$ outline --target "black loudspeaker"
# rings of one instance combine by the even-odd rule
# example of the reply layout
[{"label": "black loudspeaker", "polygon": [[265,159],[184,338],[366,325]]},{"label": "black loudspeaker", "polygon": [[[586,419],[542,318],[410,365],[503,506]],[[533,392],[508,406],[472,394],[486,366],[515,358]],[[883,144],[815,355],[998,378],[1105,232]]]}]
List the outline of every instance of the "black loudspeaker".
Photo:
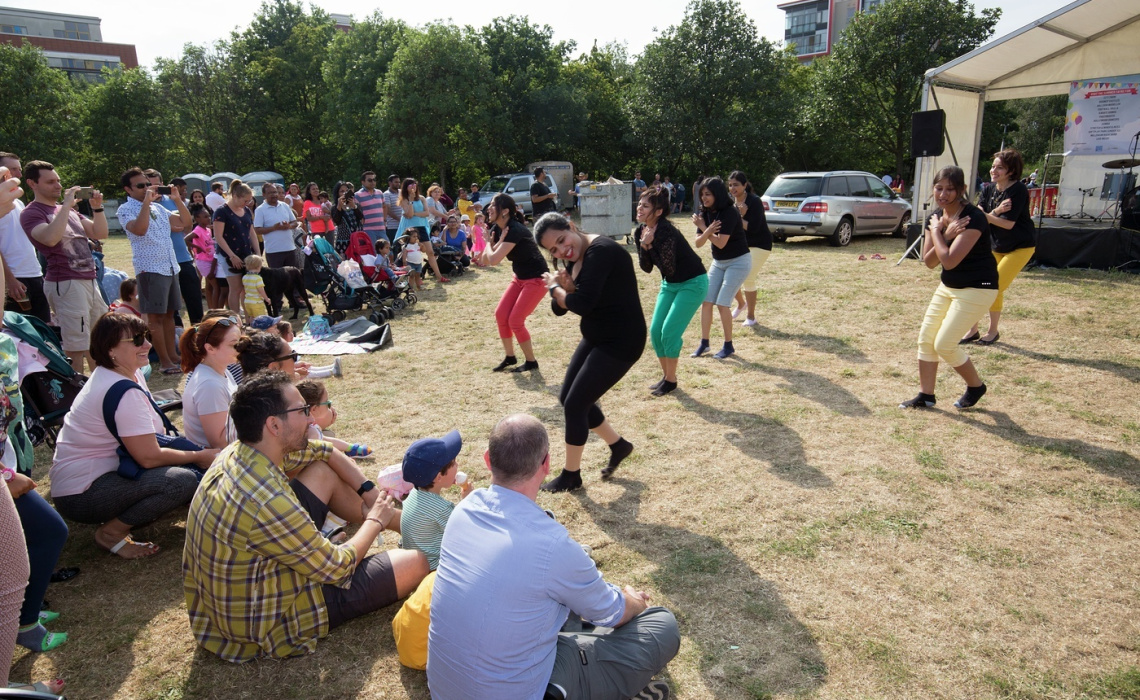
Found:
[{"label": "black loudspeaker", "polygon": [[944,142],[943,135],[945,127],[945,113],[942,109],[922,112],[916,112],[912,114],[912,127],[911,150],[913,157],[941,156],[944,151]]}]

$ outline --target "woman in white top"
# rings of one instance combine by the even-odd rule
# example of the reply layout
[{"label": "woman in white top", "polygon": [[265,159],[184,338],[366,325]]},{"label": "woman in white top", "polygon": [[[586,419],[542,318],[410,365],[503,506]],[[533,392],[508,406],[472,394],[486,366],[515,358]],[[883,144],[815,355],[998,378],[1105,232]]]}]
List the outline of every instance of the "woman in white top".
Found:
[{"label": "woman in white top", "polygon": [[[189,503],[197,487],[200,474],[194,469],[174,465],[194,465],[207,469],[219,450],[185,451],[161,447],[156,437],[165,427],[149,397],[149,390],[141,370],[149,364],[149,329],[139,317],[107,313],[92,326],[89,351],[96,367],[67,414],[58,439],[50,476],[52,496],[58,513],[75,522],[99,525],[95,532],[96,545],[126,559],[153,555],[159,550],[155,544],[135,542],[130,538],[130,529],[152,522],[168,512]],[[114,413],[118,435],[131,457],[144,469],[139,479],[131,479],[118,475],[119,443],[104,420],[103,405],[108,391],[123,379],[134,382],[142,391],[132,389],[124,393]]]},{"label": "woman in white top", "polygon": [[237,361],[236,344],[242,335],[241,326],[228,317],[206,319],[183,334],[180,343],[183,371],[189,375],[183,394],[183,424],[186,437],[196,443],[214,448],[221,449],[232,441],[229,417],[229,403],[238,386],[227,367]]}]

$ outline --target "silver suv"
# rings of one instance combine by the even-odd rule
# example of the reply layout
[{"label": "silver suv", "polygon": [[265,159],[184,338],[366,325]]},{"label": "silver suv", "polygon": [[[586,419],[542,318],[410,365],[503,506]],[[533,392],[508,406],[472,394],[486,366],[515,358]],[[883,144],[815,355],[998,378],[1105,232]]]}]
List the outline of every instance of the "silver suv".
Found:
[{"label": "silver suv", "polygon": [[[509,194],[513,197],[525,215],[533,215],[533,209],[530,192],[530,188],[535,179],[532,173],[515,173],[511,174],[492,176],[480,189],[480,202],[485,208],[494,196],[502,192]],[[545,179],[545,184],[556,196],[554,200],[556,210],[561,211],[560,193],[548,174]]]},{"label": "silver suv", "polygon": [[854,234],[889,233],[897,236],[904,235],[911,218],[911,205],[896,194],[878,177],[864,171],[832,171],[828,172],[789,172],[778,175],[762,196],[767,224],[777,242],[782,242],[792,236],[825,236],[833,246],[847,246]]}]

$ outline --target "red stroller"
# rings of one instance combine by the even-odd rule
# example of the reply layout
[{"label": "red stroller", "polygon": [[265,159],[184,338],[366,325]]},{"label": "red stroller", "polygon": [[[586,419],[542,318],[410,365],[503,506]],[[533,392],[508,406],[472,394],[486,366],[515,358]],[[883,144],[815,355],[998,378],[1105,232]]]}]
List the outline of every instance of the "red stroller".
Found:
[{"label": "red stroller", "polygon": [[[409,291],[407,281],[375,264],[376,253],[369,235],[363,231],[358,231],[351,234],[348,246],[345,253],[346,258],[354,260],[360,265],[361,271],[383,301],[399,310],[417,302],[414,294]],[[392,310],[389,308],[389,318]]]}]

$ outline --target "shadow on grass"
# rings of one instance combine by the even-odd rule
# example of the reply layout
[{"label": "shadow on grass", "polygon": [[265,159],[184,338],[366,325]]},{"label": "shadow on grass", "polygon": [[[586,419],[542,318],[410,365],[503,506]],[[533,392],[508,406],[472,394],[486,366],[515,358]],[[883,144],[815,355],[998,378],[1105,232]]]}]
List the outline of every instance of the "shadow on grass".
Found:
[{"label": "shadow on grass", "polygon": [[[826,680],[827,668],[815,638],[786,606],[775,584],[762,578],[718,539],[675,527],[637,521],[645,484],[618,478],[610,482],[624,488],[624,495],[605,505],[593,501],[585,488],[573,492],[595,523],[615,540],[657,565],[652,577],[655,587],[670,598],[668,605],[678,619],[682,634],[696,646],[697,664],[712,696],[729,697],[723,684],[732,685],[732,697],[764,697],[808,694]],[[594,552],[604,563],[604,550]]]},{"label": "shadow on grass", "polygon": [[[1110,477],[1119,478],[1134,487],[1140,487],[1140,460],[1125,451],[1102,448],[1077,439],[1055,438],[1029,433],[1016,423],[1004,412],[981,409],[973,409],[967,412],[946,412],[947,416],[962,423],[978,428],[995,436],[1015,443],[1031,450],[1074,458]],[[992,423],[977,419],[983,415],[992,419]]]},{"label": "shadow on grass", "polygon": [[720,424],[731,429],[724,434],[724,439],[752,459],[771,464],[770,473],[804,488],[824,488],[832,486],[832,480],[817,468],[808,464],[804,451],[802,438],[795,431],[778,421],[756,414],[725,410],[701,403],[682,389],[677,389],[672,394],[688,410],[707,421]]},{"label": "shadow on grass", "polygon": [[849,417],[868,417],[873,413],[852,393],[823,376],[806,371],[779,367],[767,366],[754,362],[746,362],[745,367],[782,379],[786,382],[782,387],[801,397],[814,402],[827,409]]},{"label": "shadow on grass", "polygon": [[1140,383],[1140,366],[1126,364],[1114,361],[1074,357],[1068,357],[1051,353],[1044,353],[1017,347],[1000,342],[993,346],[1011,354],[1043,362],[1049,362],[1086,368],[1114,374],[1133,383]]},{"label": "shadow on grass", "polygon": [[803,347],[812,350],[832,354],[842,359],[862,364],[870,362],[866,355],[848,339],[809,333],[791,333],[766,327],[760,324],[746,328],[741,328],[734,331],[738,335],[749,333],[767,339],[796,342]]}]

